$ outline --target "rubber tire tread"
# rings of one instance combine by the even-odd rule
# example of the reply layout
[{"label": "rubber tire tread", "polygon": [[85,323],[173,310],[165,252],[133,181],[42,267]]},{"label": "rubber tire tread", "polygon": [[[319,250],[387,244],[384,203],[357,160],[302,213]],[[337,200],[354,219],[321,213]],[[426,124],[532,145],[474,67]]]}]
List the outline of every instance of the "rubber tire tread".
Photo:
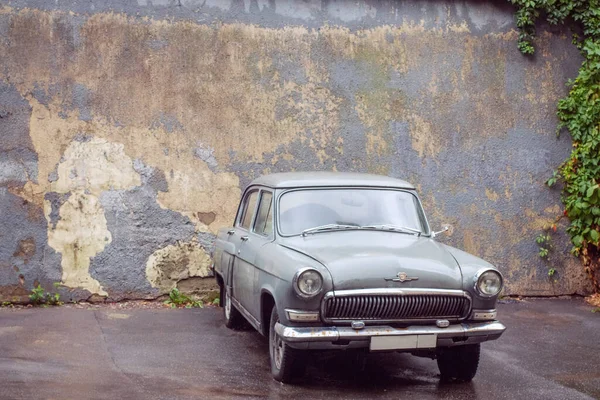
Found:
[{"label": "rubber tire tread", "polygon": [[269,350],[272,376],[277,381],[284,383],[290,383],[304,375],[306,363],[304,351],[292,348],[285,343],[283,343],[283,355],[280,369],[277,368],[274,359],[274,355],[272,349],[272,341],[275,334],[275,325],[279,320],[276,307],[273,307],[271,313],[269,333]]},{"label": "rubber tire tread", "polygon": [[480,358],[480,344],[473,344],[446,348],[438,351],[437,358],[437,362],[440,373],[441,380],[444,381],[470,382],[476,375]]}]

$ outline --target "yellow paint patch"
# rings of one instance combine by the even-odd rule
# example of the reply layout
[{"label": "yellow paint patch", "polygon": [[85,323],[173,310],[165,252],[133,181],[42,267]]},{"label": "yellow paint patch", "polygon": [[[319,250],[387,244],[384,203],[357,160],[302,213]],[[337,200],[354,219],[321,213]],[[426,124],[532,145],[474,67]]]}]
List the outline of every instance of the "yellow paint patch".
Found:
[{"label": "yellow paint patch", "polygon": [[544,211],[546,214],[559,216],[562,214],[561,206],[557,204],[553,205],[555,206],[551,206],[544,209]]},{"label": "yellow paint patch", "polygon": [[486,197],[490,200],[495,202],[498,201],[499,197],[498,193],[491,189],[486,188],[485,191]]},{"label": "yellow paint patch", "polygon": [[206,277],[210,276],[210,272],[211,258],[201,246],[196,242],[192,241],[187,243],[178,243],[158,250],[151,255],[146,264],[146,275],[147,279],[153,287],[160,289],[161,293],[167,293],[177,286],[178,281],[193,277]]},{"label": "yellow paint patch", "polygon": [[92,294],[107,295],[98,281],[92,278],[89,273],[90,258],[101,252],[112,239],[98,196],[105,190],[114,189],[128,189],[142,184],[139,175],[133,170],[132,161],[123,151],[123,145],[109,142],[100,138],[89,138],[84,141],[73,141],[66,149],[57,168],[58,180],[49,185],[46,190],[71,194],[68,200],[59,210],[60,219],[53,229],[50,223],[51,204],[46,200],[44,206],[49,225],[48,231],[49,245],[62,255],[62,282],[65,286],[86,289]]},{"label": "yellow paint patch", "polygon": [[413,114],[408,116],[412,143],[412,147],[417,151],[420,157],[430,156],[431,157],[435,156],[441,149],[442,145],[440,137],[434,133],[431,123],[425,120],[418,115]]},{"label": "yellow paint patch", "polygon": [[[86,194],[82,188],[71,192],[70,198],[59,208],[60,218],[54,229],[48,229],[48,244],[62,255],[61,265],[62,269],[62,284],[69,287],[86,289],[90,292],[104,296],[108,295],[98,281],[91,277],[89,272],[90,258],[101,252],[112,239],[111,234],[108,230],[105,216],[97,197],[92,194]],[[46,202],[46,215],[49,220],[50,203]]]},{"label": "yellow paint patch", "polygon": [[67,193],[76,189],[84,189],[96,195],[106,190],[129,189],[141,185],[140,175],[133,169],[132,160],[124,153],[122,144],[112,143],[100,138],[92,138],[85,142],[74,141],[69,146],[62,157],[64,161],[59,164],[57,170],[59,179],[51,185],[51,190],[60,193]]},{"label": "yellow paint patch", "polygon": [[[158,193],[158,202],[164,208],[178,211],[187,216],[196,223],[198,230],[207,232],[211,226],[215,233],[218,227],[225,226],[231,223],[232,215],[239,201],[241,195],[239,187],[239,180],[234,174],[226,173],[213,173],[206,166],[193,169],[183,170],[182,165],[166,175],[169,191]],[[204,213],[214,213],[215,219],[207,224],[200,216]]]},{"label": "yellow paint patch", "polygon": [[386,154],[390,151],[388,124],[392,117],[390,107],[389,94],[385,91],[377,91],[360,93],[356,97],[356,105],[355,109],[366,130],[367,142],[367,153],[372,156],[380,156]]},{"label": "yellow paint patch", "polygon": [[329,49],[333,52],[335,56],[364,61],[386,68],[390,68],[401,73],[406,73],[408,69],[407,51],[405,42],[402,38],[415,35],[422,35],[425,30],[424,22],[419,24],[410,23],[397,26],[382,26],[353,33],[349,29],[340,27],[327,27],[320,29],[319,36],[323,37]]},{"label": "yellow paint patch", "polygon": [[480,255],[480,238],[471,231],[465,231],[464,236],[463,249],[469,253],[476,255]]},{"label": "yellow paint patch", "polygon": [[[146,129],[118,127],[101,117],[88,122],[78,120],[76,115],[66,114],[67,118],[61,117],[58,105],[44,106],[31,97],[32,114],[30,120],[30,136],[39,155],[38,168],[40,177],[47,177],[56,168],[59,180],[51,183],[44,178],[37,184],[29,182],[16,194],[41,205],[45,193],[50,191],[67,192],[72,189],[83,187],[96,194],[109,189],[128,189],[142,184],[138,173],[133,170],[132,159],[140,159],[147,165],[163,171],[169,190],[158,194],[158,202],[164,208],[177,211],[187,216],[195,223],[198,230],[215,232],[221,227],[229,224],[235,212],[240,195],[239,180],[234,173],[211,171],[206,162],[193,155],[198,142],[181,131],[167,132],[163,128]],[[215,219],[208,225],[198,217],[199,213],[215,213]],[[72,141],[79,135],[90,136],[91,140],[82,142]],[[47,140],[50,135],[54,140]]]},{"label": "yellow paint patch", "polygon": [[529,226],[534,232],[549,229],[555,221],[556,215],[541,216],[537,210],[526,208],[524,211],[526,216],[529,220]]}]

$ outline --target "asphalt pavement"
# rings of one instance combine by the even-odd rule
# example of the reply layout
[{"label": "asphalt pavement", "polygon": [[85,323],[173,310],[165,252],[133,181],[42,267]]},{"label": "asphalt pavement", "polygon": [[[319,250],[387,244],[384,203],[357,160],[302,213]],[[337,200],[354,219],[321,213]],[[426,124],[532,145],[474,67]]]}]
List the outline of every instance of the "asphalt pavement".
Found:
[{"label": "asphalt pavement", "polygon": [[294,385],[284,385],[272,380],[269,369],[267,340],[253,330],[233,332],[224,326],[220,308],[190,309],[141,309],[115,310],[104,307],[96,310],[67,308],[0,309],[0,399],[223,399],[227,398],[317,399],[321,398],[352,399],[568,399],[600,398],[600,313],[594,313],[581,299],[517,301],[499,305],[499,319],[509,328],[499,340],[483,344],[479,372],[472,383],[440,384],[436,361],[403,354],[369,354],[363,366],[348,354],[321,354],[311,357],[306,377]]}]

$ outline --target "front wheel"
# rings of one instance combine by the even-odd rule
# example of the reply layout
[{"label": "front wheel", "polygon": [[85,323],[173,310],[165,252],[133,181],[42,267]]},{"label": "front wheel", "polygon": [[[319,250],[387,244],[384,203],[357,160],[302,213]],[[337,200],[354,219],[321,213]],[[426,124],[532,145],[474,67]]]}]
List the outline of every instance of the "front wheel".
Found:
[{"label": "front wheel", "polygon": [[441,380],[444,381],[470,382],[476,374],[480,357],[480,344],[473,344],[439,349],[437,353],[437,362],[440,372]]},{"label": "front wheel", "polygon": [[276,380],[285,383],[289,383],[295,378],[303,375],[305,366],[304,353],[300,350],[292,348],[284,342],[275,330],[275,326],[279,319],[275,305],[271,311],[269,338],[270,357],[272,377]]}]

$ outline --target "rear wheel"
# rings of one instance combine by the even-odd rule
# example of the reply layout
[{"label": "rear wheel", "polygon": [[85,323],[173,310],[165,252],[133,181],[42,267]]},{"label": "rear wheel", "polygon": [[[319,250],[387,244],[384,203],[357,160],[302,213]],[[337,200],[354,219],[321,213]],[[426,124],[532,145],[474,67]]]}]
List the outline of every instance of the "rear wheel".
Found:
[{"label": "rear wheel", "polygon": [[304,351],[292,348],[284,342],[275,330],[275,325],[279,320],[276,307],[273,307],[271,313],[269,335],[270,358],[272,375],[275,380],[285,383],[291,382],[295,378],[299,377],[304,374],[305,366]]},{"label": "rear wheel", "polygon": [[225,287],[222,286],[220,298],[223,299],[221,305],[222,305],[225,322],[226,327],[232,329],[236,330],[242,328],[244,324],[244,318],[231,302],[231,298]]},{"label": "rear wheel", "polygon": [[437,362],[440,372],[441,380],[444,381],[470,382],[476,374],[480,357],[480,344],[474,344],[470,345],[466,345],[439,349],[437,353]]}]

